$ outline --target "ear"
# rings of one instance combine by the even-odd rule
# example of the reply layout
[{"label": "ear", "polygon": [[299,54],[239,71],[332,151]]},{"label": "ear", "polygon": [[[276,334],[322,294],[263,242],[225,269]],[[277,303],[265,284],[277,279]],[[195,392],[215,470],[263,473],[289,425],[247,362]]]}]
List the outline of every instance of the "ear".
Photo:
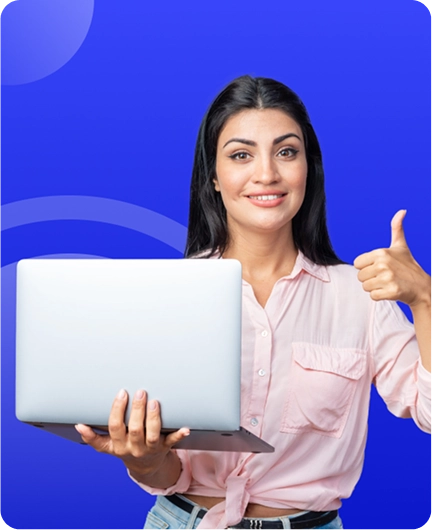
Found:
[{"label": "ear", "polygon": [[220,189],[219,184],[217,178],[214,178],[213,181],[215,188],[216,191],[219,192],[220,192]]}]

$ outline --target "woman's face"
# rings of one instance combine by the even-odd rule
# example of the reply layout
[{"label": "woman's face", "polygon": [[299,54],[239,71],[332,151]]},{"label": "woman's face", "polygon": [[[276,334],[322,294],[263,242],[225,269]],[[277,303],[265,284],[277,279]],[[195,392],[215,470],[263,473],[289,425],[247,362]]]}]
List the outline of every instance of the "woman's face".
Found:
[{"label": "woman's face", "polygon": [[220,192],[227,212],[227,220],[230,233],[246,230],[263,233],[291,230],[291,221],[301,207],[305,194],[307,171],[307,163],[303,136],[300,126],[283,111],[276,109],[253,109],[243,111],[231,117],[226,123],[219,136],[217,148],[215,190]]}]

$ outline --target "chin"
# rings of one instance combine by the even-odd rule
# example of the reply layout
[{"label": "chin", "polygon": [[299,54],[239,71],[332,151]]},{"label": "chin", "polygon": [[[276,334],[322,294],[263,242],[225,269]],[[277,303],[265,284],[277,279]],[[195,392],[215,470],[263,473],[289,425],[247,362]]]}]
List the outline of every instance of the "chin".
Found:
[{"label": "chin", "polygon": [[258,216],[249,216],[245,218],[238,217],[237,219],[233,217],[228,218],[228,230],[238,231],[255,232],[259,234],[268,234],[268,235],[276,233],[280,231],[286,234],[286,230],[291,231],[292,216],[286,215],[278,218],[275,216],[268,216],[263,218]]},{"label": "chin", "polygon": [[292,216],[285,216],[280,218],[258,219],[253,223],[255,227],[264,231],[268,231],[273,232],[282,230],[290,227],[292,222]]},{"label": "chin", "polygon": [[291,221],[282,223],[268,222],[263,222],[254,224],[250,226],[250,230],[254,230],[261,233],[271,234],[283,231],[284,232],[287,230],[291,230]]}]

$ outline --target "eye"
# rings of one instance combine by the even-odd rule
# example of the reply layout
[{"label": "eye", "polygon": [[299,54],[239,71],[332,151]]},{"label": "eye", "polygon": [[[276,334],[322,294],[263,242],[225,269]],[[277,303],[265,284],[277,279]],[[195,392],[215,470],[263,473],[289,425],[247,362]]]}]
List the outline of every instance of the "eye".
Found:
[{"label": "eye", "polygon": [[245,152],[238,152],[228,156],[232,159],[235,160],[245,160],[250,156],[249,153]]},{"label": "eye", "polygon": [[281,156],[285,158],[290,158],[295,156],[299,151],[299,150],[294,148],[288,147],[281,149],[278,154],[278,156]]}]

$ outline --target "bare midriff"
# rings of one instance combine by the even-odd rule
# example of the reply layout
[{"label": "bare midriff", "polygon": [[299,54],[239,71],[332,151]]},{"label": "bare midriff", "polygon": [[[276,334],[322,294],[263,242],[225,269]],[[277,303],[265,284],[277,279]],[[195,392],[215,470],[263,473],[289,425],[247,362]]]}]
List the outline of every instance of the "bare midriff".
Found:
[{"label": "bare midriff", "polygon": [[[298,513],[302,510],[294,509],[282,509],[269,507],[258,504],[250,503],[248,505],[244,516],[254,518],[265,518],[278,517]],[[184,493],[182,495],[191,501],[207,509],[209,509],[225,500],[224,498],[200,496],[201,495],[192,495]]]}]

